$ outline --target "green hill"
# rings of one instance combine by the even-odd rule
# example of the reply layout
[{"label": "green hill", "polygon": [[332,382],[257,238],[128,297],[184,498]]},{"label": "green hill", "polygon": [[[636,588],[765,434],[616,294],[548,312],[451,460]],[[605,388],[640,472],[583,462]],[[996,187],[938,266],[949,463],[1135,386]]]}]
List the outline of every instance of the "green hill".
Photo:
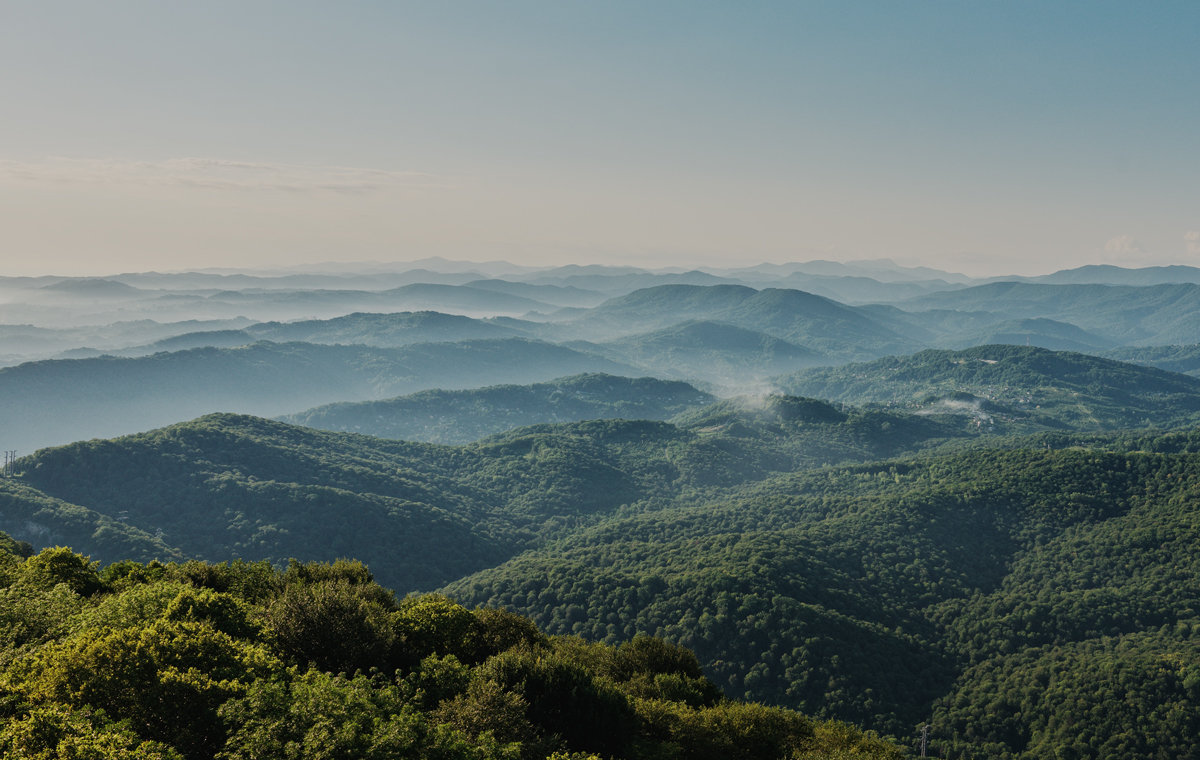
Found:
[{"label": "green hill", "polygon": [[1076,449],[1060,451],[991,451],[780,476],[727,500],[649,511],[604,523],[448,586],[445,591],[470,603],[505,606],[529,615],[548,631],[616,642],[643,631],[694,648],[710,676],[730,694],[848,719],[905,737],[920,722],[932,722],[935,756],[971,758],[1031,758],[1064,751],[1075,757],[1187,757],[1199,750],[1200,692],[1196,671],[1200,570],[1193,549],[1200,536],[1200,514],[1193,499],[1200,479],[1200,457],[1194,454],[1118,453]]},{"label": "green hill", "polygon": [[664,757],[757,760],[852,757],[898,760],[899,748],[846,724],[814,721],[792,711],[729,700],[703,675],[692,652],[646,636],[612,647],[544,635],[528,620],[504,611],[467,609],[439,595],[398,599],[357,562],[290,564],[285,571],[259,563],[118,563],[99,572],[89,558],[59,547],[32,555],[0,533],[0,738],[0,754],[8,758],[92,758],[99,760],[221,760],[356,758],[439,758],[443,760],[657,760]]},{"label": "green hill", "polygon": [[908,410],[924,410],[971,415],[985,426],[999,430],[1067,429],[1074,430],[1098,430],[1148,426],[1169,427],[1193,423],[1200,414],[1200,380],[1176,373],[1076,353],[1051,351],[1032,346],[979,346],[961,351],[926,350],[909,356],[889,357],[865,363],[805,370],[777,380],[787,392],[853,404],[877,403]]},{"label": "green hill", "polygon": [[[399,589],[429,589],[507,558],[635,502],[693,497],[802,467],[867,459],[936,442],[959,431],[923,419],[873,413],[855,413],[757,432],[747,423],[692,428],[651,421],[603,420],[522,428],[458,448],[320,431],[252,417],[215,414],[143,434],[45,449],[22,461],[21,489],[8,499],[0,529],[43,547],[59,536],[106,562],[125,557],[191,557],[217,561],[242,558],[281,562],[291,557],[329,560],[352,555],[369,562],[380,577]],[[144,535],[171,549],[154,554]],[[101,542],[116,527],[133,533]]]},{"label": "green hill", "polygon": [[589,373],[531,385],[506,385],[467,390],[431,390],[383,401],[336,403],[280,417],[281,421],[326,430],[361,433],[378,437],[452,444],[465,443],[514,428],[536,424],[612,418],[664,420],[691,407],[712,403],[713,397],[682,382],[644,378],[636,379]]},{"label": "green hill", "polygon": [[[934,753],[943,757],[1032,759],[1056,752],[1082,758],[1188,757],[1200,750],[1200,681],[1196,677],[1200,567],[1194,549],[1200,538],[1200,437],[1193,432],[986,438],[999,446],[912,457],[913,451],[969,443],[962,426],[936,418],[837,405],[812,399],[770,396],[727,400],[681,414],[671,422],[604,420],[527,427],[459,447],[400,442],[308,429],[251,417],[214,415],[146,434],[48,449],[20,461],[18,476],[0,483],[0,528],[37,548],[68,539],[107,563],[126,556],[181,561],[367,558],[377,576],[399,589],[441,588],[469,605],[502,606],[528,615],[547,631],[617,645],[648,633],[696,651],[697,667],[726,694],[853,722],[905,739],[923,722],[931,722]],[[13,596],[0,632],[20,648],[58,641],[82,604],[53,582],[55,613],[30,615],[30,596]],[[237,562],[223,570],[183,563],[173,580],[193,579],[219,593],[263,583],[261,566]],[[377,628],[392,612],[365,616],[375,635],[338,634],[334,641],[417,644],[425,634],[407,627],[390,639]],[[654,677],[640,687],[642,698],[699,699],[696,683]],[[0,682],[6,694],[32,694],[36,660]],[[560,640],[587,662],[603,661],[602,649]],[[153,574],[117,562],[110,576]],[[70,575],[89,598],[96,588],[86,575]],[[129,600],[127,609],[155,609],[148,600]],[[15,577],[12,562],[0,565],[0,580]],[[1044,351],[1048,368],[1063,357]],[[260,585],[257,600],[278,593]]]}]

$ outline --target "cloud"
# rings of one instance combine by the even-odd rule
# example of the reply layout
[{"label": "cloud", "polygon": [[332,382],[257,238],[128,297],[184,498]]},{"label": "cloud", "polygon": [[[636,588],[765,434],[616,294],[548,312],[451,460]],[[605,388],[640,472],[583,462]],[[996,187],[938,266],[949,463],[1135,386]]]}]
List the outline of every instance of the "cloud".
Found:
[{"label": "cloud", "polygon": [[0,175],[19,181],[76,185],[123,185],[260,192],[297,192],[370,193],[399,188],[434,188],[447,186],[445,179],[428,173],[353,167],[245,162],[214,158],[184,157],[154,162],[50,157],[39,161],[28,162],[0,160]]},{"label": "cloud", "polygon": [[1200,255],[1200,231],[1189,231],[1184,234],[1184,240],[1186,244],[1188,254]]},{"label": "cloud", "polygon": [[1108,240],[1104,246],[1104,251],[1110,261],[1118,261],[1134,257],[1140,257],[1143,253],[1134,237],[1130,235],[1119,235]]}]

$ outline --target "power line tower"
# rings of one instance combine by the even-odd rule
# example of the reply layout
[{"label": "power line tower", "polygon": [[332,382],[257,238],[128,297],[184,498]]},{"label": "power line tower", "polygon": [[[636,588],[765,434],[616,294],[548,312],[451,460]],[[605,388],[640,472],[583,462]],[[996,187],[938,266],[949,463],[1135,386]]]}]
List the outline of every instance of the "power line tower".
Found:
[{"label": "power line tower", "polygon": [[920,756],[922,758],[926,757],[929,730],[930,726],[926,723],[922,723],[921,727]]},{"label": "power line tower", "polygon": [[4,453],[4,464],[2,472],[4,477],[12,477],[15,473],[15,463],[17,456],[17,450],[6,450]]}]

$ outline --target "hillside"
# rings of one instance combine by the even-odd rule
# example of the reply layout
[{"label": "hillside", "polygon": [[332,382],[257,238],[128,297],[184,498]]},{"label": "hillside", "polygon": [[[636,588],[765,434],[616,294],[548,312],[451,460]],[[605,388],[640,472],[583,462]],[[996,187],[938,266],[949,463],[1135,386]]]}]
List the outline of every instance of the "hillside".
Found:
[{"label": "hillside", "polygon": [[470,603],[505,606],[529,615],[548,631],[616,642],[642,631],[694,648],[710,676],[730,694],[855,721],[904,736],[918,723],[932,721],[935,756],[971,758],[1038,758],[1065,747],[1077,757],[1186,757],[1199,751],[1200,693],[1194,670],[1200,621],[1191,602],[1200,591],[1200,567],[1192,549],[1200,538],[1200,455],[1125,453],[1075,449],[992,451],[779,476],[727,500],[628,514],[450,585],[445,591]]},{"label": "hillside", "polygon": [[386,398],[427,388],[465,388],[497,383],[528,383],[585,372],[639,374],[631,368],[561,346],[518,338],[422,344],[396,348],[261,342],[234,348],[201,348],[134,358],[101,357],[90,359],[41,361],[0,369],[0,395],[8,402],[0,410],[0,430],[4,431],[4,447],[25,452],[44,446],[144,430],[211,412],[228,411],[274,416],[337,401]]},{"label": "hillside", "polygon": [[531,385],[506,385],[467,390],[431,390],[383,401],[335,403],[278,418],[284,422],[327,430],[360,433],[377,437],[451,444],[466,443],[514,428],[536,424],[612,418],[664,420],[692,407],[713,403],[714,398],[682,382],[642,378],[636,379],[589,373]]},{"label": "hillside", "polygon": [[854,404],[875,403],[911,410],[923,410],[970,415],[985,426],[1000,431],[1048,429],[1095,430],[1153,426],[1169,427],[1193,423],[1200,414],[1200,380],[1183,375],[1087,355],[1021,346],[982,346],[960,351],[927,350],[909,356],[889,357],[866,363],[805,370],[777,380],[781,388],[792,393]]},{"label": "hillside", "polygon": [[469,610],[439,595],[398,599],[359,562],[292,563],[284,570],[260,563],[122,563],[98,570],[87,558],[60,547],[28,557],[28,548],[0,536],[0,690],[0,754],[8,758],[92,758],[96,760],[199,760],[439,758],[445,760],[629,759],[728,757],[744,759],[863,757],[899,760],[899,748],[846,724],[814,721],[791,711],[729,700],[703,675],[692,652],[656,639],[641,637],[616,647],[544,635],[527,619],[498,610]]},{"label": "hillside", "polygon": [[400,590],[428,589],[509,558],[520,551],[635,502],[714,492],[801,467],[868,459],[937,442],[960,431],[925,419],[875,413],[850,413],[755,428],[755,412],[727,415],[720,425],[704,417],[698,427],[649,421],[603,420],[522,428],[460,448],[319,431],[246,416],[213,415],[143,434],[47,449],[22,460],[21,490],[9,491],[0,529],[39,546],[69,541],[103,561],[152,555],[143,538],[150,535],[177,555],[219,561],[240,558],[282,561],[290,557],[330,560],[351,554],[370,563],[379,577]]}]

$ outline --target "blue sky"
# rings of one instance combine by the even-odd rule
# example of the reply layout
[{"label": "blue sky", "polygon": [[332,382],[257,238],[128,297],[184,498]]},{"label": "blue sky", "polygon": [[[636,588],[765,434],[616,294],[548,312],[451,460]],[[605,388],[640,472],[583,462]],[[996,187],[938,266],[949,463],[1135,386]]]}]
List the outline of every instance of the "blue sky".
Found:
[{"label": "blue sky", "polygon": [[0,225],[6,273],[78,272],[446,257],[539,264],[591,262],[714,265],[793,260],[890,258],[971,273],[1042,272],[1087,263],[1200,263],[1200,3],[930,2],[217,2],[9,2],[0,7]]}]

